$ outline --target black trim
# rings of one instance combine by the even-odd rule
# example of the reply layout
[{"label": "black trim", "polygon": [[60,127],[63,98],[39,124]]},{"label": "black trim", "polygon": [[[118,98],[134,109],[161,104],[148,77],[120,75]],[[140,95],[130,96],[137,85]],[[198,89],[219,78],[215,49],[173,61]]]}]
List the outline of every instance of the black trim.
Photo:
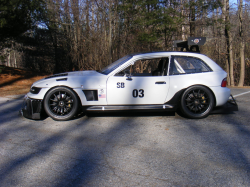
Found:
[{"label": "black trim", "polygon": [[42,100],[37,100],[29,98],[26,98],[24,101],[21,111],[20,110],[21,115],[27,118],[34,119],[41,119],[42,105]]},{"label": "black trim", "polygon": [[160,82],[155,82],[155,84],[166,84],[166,82],[164,81],[158,81]]},{"label": "black trim", "polygon": [[163,104],[174,105],[176,107],[178,107],[181,99],[182,94],[183,94],[186,89],[183,89],[177,92],[176,93],[168,102],[167,102]]},{"label": "black trim", "polygon": [[97,90],[82,90],[84,93],[87,101],[98,101],[98,95]]},{"label": "black trim", "polygon": [[31,87],[30,89],[30,93],[34,94],[38,94],[40,92],[41,88],[35,87]]},{"label": "black trim", "polygon": [[67,78],[62,78],[60,79],[56,79],[56,81],[67,81]]}]

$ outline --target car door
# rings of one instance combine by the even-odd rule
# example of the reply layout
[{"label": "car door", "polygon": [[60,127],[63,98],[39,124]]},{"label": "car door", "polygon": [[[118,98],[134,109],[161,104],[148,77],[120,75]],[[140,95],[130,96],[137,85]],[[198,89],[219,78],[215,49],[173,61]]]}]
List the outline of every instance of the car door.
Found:
[{"label": "car door", "polygon": [[[134,73],[131,74],[131,76],[110,76],[107,81],[107,105],[137,105],[160,104],[164,104],[168,92],[169,86],[169,78],[167,75],[168,59],[165,59],[165,63],[163,64],[164,68],[162,68],[162,72],[157,72],[157,67],[156,70],[151,71],[152,65],[147,65],[147,67],[143,67],[143,69],[150,69],[150,72],[145,72],[135,73],[135,69],[138,67],[134,67]],[[156,61],[158,60],[153,60]]]}]

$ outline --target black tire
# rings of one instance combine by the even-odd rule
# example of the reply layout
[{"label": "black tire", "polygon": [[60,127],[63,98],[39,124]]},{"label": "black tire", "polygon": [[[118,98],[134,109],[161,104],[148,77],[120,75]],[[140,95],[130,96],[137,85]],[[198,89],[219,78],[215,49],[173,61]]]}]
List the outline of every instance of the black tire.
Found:
[{"label": "black tire", "polygon": [[62,121],[71,119],[74,115],[75,116],[78,111],[79,103],[78,98],[74,92],[70,89],[66,87],[56,87],[52,89],[46,94],[44,101],[44,108],[46,112],[49,116],[55,120]]},{"label": "black tire", "polygon": [[198,119],[207,117],[214,106],[214,97],[211,91],[207,88],[203,86],[193,86],[189,88],[183,93],[181,100],[181,110],[184,115],[189,118]]}]

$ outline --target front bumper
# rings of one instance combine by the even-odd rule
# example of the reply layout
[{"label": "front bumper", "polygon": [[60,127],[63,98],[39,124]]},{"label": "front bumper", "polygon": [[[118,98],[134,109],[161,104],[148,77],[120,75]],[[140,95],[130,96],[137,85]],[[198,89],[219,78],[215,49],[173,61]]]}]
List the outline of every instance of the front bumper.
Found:
[{"label": "front bumper", "polygon": [[34,119],[41,119],[42,105],[42,100],[32,99],[26,96],[25,97],[23,103],[22,109],[20,111],[21,115],[27,118]]}]

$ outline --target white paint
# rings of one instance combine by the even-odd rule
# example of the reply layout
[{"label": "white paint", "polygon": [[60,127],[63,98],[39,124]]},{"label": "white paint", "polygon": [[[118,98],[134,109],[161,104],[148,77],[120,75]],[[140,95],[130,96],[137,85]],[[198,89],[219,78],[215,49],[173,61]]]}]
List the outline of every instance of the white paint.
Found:
[{"label": "white paint", "polygon": [[[67,76],[63,74],[58,76],[39,80],[32,85],[43,89],[37,94],[33,94],[29,93],[27,94],[29,98],[38,99],[42,100],[46,94],[51,88],[59,86],[65,86],[74,90],[79,97],[83,106],[88,106],[121,105],[132,105],[163,104],[171,100],[178,91],[182,90],[194,85],[203,85],[209,87],[213,92],[216,98],[216,106],[223,105],[229,97],[230,93],[230,89],[221,87],[221,82],[226,76],[226,72],[222,69],[213,61],[206,56],[198,53],[180,52],[157,52],[153,53],[147,53],[137,54],[127,61],[119,66],[107,75],[102,74],[95,71],[84,71],[68,72]],[[171,55],[195,57],[204,61],[213,71],[210,72],[177,75],[157,76],[131,76],[132,80],[127,80],[127,76],[113,76],[117,73],[123,71],[123,70],[136,62],[135,60],[164,58],[167,57],[171,59]],[[83,90],[98,90],[98,95],[99,97],[97,101],[87,101]],[[181,73],[185,72],[176,60],[175,63]],[[123,88],[118,87],[117,83],[125,83]],[[68,79],[64,81],[57,81],[57,79],[62,79],[63,77]],[[105,96],[102,98],[99,96],[102,91]],[[155,84],[158,82],[166,82],[163,84]],[[170,59],[169,68],[172,61]],[[105,110],[104,106],[101,110]]]},{"label": "white paint", "polygon": [[[133,105],[152,104],[162,104],[165,102],[169,87],[169,76],[131,76],[132,80],[127,80],[127,77],[114,76],[110,76],[107,82],[107,99],[108,105],[125,105],[129,104]],[[117,83],[124,83],[124,88],[119,88],[117,87]],[[165,82],[165,84],[156,84],[156,82]],[[135,97],[134,95],[137,90],[137,96]]]}]

